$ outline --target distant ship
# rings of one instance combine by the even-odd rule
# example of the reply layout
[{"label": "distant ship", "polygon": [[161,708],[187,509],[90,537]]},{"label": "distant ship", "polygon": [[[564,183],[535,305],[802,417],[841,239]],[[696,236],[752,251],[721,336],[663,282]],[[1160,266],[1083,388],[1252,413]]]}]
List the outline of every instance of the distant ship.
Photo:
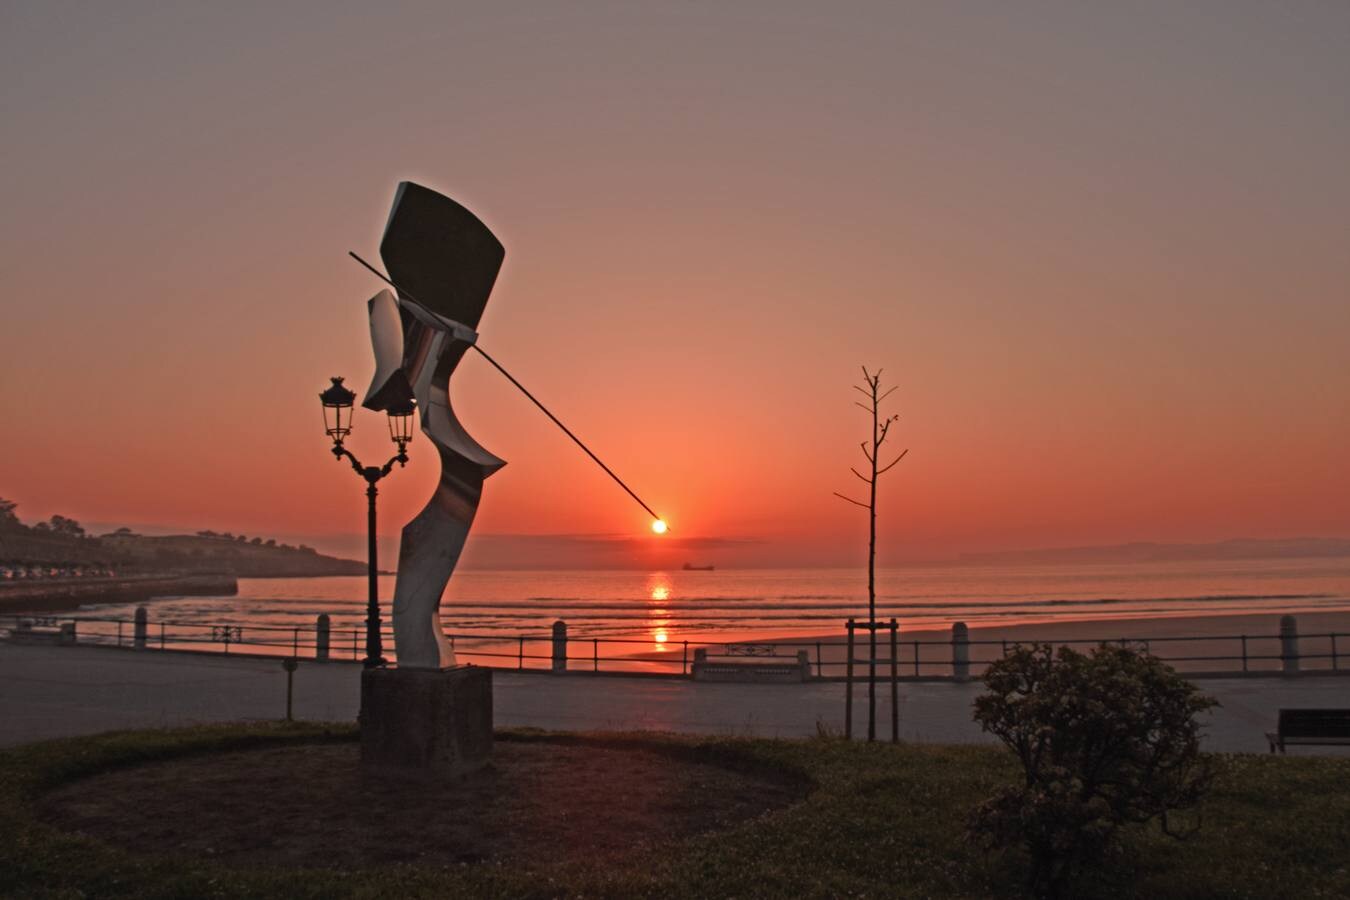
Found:
[{"label": "distant ship", "polygon": [[715,566],[710,564],[711,565],[696,566],[691,563],[687,562],[682,566],[684,571],[715,571]]}]

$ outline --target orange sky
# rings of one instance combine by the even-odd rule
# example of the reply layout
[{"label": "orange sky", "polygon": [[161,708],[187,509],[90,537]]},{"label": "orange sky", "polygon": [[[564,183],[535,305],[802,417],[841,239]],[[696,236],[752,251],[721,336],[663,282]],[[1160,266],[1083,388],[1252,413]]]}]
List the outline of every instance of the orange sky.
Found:
[{"label": "orange sky", "polygon": [[[963,551],[1125,541],[1350,534],[1350,112],[1350,11],[1339,5],[1186,4],[1087,10],[1076,4],[857,6],[844,16],[807,4],[704,6],[585,3],[567,7],[245,9],[57,8],[7,3],[0,29],[6,135],[3,166],[0,490],[28,521],[58,512],[84,520],[305,536],[337,550],[362,528],[362,485],[328,454],[315,395],[334,373],[363,388],[372,369],[363,302],[381,286],[344,255],[349,248],[373,258],[396,182],[416,179],[469,205],[506,244],[506,262],[481,325],[482,342],[671,522],[679,557],[724,565],[860,562],[865,515],[830,496],[849,489],[866,423],[852,402],[859,364],[885,368],[908,457],[882,484],[882,562],[943,557]],[[652,541],[643,512],[481,360],[470,356],[454,377],[453,398],[471,433],[509,465],[489,480],[474,534],[601,535]],[[382,528],[390,536],[425,502],[438,473],[422,438],[408,468],[383,484]],[[372,459],[391,450],[379,416],[359,413],[352,448]]]}]

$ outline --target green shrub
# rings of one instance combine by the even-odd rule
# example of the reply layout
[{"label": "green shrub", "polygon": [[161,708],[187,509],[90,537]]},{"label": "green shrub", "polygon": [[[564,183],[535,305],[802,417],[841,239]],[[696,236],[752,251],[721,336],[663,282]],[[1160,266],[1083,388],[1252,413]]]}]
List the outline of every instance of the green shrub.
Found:
[{"label": "green shrub", "polygon": [[983,679],[989,691],[975,701],[975,720],[1015,752],[1025,775],[1022,785],[1004,788],[975,810],[970,823],[971,836],[993,847],[1023,846],[1030,854],[1029,889],[1038,896],[1059,896],[1078,871],[1103,859],[1115,848],[1116,831],[1123,825],[1159,819],[1165,832],[1180,837],[1167,820],[1168,812],[1194,807],[1211,780],[1209,765],[1199,752],[1197,714],[1218,705],[1154,656],[1122,647],[1103,645],[1087,656],[1065,647],[1020,646],[989,668]]}]

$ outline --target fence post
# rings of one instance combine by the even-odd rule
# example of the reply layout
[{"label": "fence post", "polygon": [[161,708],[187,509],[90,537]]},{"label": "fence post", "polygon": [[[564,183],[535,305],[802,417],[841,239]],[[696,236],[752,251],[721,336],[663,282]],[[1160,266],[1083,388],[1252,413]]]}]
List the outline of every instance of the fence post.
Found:
[{"label": "fence post", "polygon": [[869,634],[868,648],[869,654],[868,667],[867,720],[868,724],[867,733],[867,739],[869,743],[874,742],[876,737],[876,660],[875,655],[877,647],[876,634],[878,624],[874,617],[869,616],[867,627]]},{"label": "fence post", "polygon": [[1291,615],[1281,617],[1280,628],[1281,650],[1281,656],[1284,674],[1299,673],[1299,647],[1296,618]]},{"label": "fence post", "polygon": [[567,626],[564,620],[556,620],[552,627],[552,672],[565,672],[567,668]]},{"label": "fence post", "polygon": [[160,635],[160,649],[164,650],[166,646],[165,629],[165,625],[162,621],[159,629]]},{"label": "fence post", "polygon": [[525,637],[522,635],[518,637],[518,670],[523,670],[524,647]]},{"label": "fence post", "polygon": [[294,657],[289,657],[284,659],[282,664],[286,674],[287,683],[286,694],[286,706],[285,721],[289,722],[293,721],[293,682],[294,674],[298,666],[298,660]]},{"label": "fence post", "polygon": [[598,639],[593,638],[593,671],[598,673]]},{"label": "fence post", "polygon": [[1241,636],[1242,668],[1243,673],[1248,672],[1248,658],[1247,637],[1245,634]]},{"label": "fence post", "polygon": [[135,649],[142,650],[146,648],[148,623],[148,615],[146,606],[138,606],[135,612],[133,645]]},{"label": "fence post", "polygon": [[682,674],[688,674],[688,640],[683,641],[682,671]]},{"label": "fence post", "polygon": [[890,634],[891,717],[891,737],[892,743],[899,743],[898,673],[898,621],[892,617],[889,624]]},{"label": "fence post", "polygon": [[854,637],[855,621],[850,618],[847,622],[846,677],[845,720],[845,733],[846,739],[852,740],[853,679],[854,647]]},{"label": "fence post", "polygon": [[817,641],[816,644],[816,677],[819,678],[823,677],[823,671],[821,661],[821,642]]},{"label": "fence post", "polygon": [[959,682],[965,682],[969,680],[970,659],[969,636],[968,626],[963,622],[956,622],[952,627],[952,662],[954,679]]},{"label": "fence post", "polygon": [[329,614],[319,614],[316,619],[315,660],[326,663],[330,657],[330,634],[331,622]]},{"label": "fence post", "polygon": [[1338,661],[1337,638],[1337,634],[1333,632],[1330,636],[1331,641],[1332,663],[1333,671],[1338,671]]}]

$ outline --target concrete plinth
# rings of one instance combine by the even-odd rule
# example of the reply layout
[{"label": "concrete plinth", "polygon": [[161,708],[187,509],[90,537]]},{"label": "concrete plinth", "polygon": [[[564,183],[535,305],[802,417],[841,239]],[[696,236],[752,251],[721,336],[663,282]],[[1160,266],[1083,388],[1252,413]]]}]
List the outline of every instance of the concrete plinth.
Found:
[{"label": "concrete plinth", "polygon": [[483,667],[461,666],[443,670],[386,668],[363,670],[361,680],[361,763],[364,770],[381,774],[401,774],[440,778],[462,776],[487,764],[492,747],[493,711],[491,671]]}]

